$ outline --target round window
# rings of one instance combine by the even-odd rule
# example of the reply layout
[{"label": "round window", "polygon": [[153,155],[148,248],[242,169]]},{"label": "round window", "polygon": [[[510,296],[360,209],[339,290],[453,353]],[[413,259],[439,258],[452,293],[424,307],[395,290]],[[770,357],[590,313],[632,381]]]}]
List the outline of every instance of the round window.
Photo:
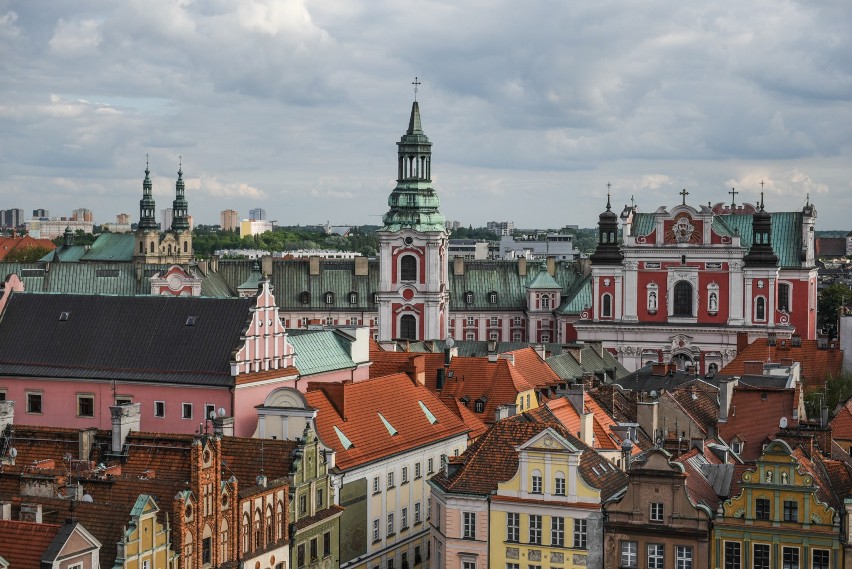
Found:
[{"label": "round window", "polygon": [[411,237],[406,237],[404,240],[405,244],[410,245],[413,243],[413,238]]}]

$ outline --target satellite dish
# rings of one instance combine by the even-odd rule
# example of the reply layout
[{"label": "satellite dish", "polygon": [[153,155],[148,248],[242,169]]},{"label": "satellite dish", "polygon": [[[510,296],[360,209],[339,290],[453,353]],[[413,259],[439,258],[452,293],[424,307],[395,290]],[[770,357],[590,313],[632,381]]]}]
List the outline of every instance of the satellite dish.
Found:
[{"label": "satellite dish", "polygon": [[82,501],[85,502],[93,502],[93,498],[90,494],[86,493],[82,496]]},{"label": "satellite dish", "polygon": [[787,428],[788,422],[786,417],[781,417],[780,421],[779,422],[779,427],[783,429],[786,428]]},{"label": "satellite dish", "polygon": [[209,414],[209,419],[211,420],[215,420],[216,418],[216,411],[212,410],[211,410]]},{"label": "satellite dish", "polygon": [[224,407],[220,407],[218,410],[218,415],[220,418],[225,417],[226,413],[226,411]]},{"label": "satellite dish", "polygon": [[18,453],[17,449],[14,447],[13,447],[9,450],[9,454],[12,459],[15,459]]},{"label": "satellite dish", "polygon": [[650,391],[650,395],[652,398],[656,398],[657,396],[657,392],[656,390],[652,390]]},{"label": "satellite dish", "polygon": [[454,346],[455,342],[453,338],[451,337],[446,340],[446,345],[448,348],[452,348]]}]

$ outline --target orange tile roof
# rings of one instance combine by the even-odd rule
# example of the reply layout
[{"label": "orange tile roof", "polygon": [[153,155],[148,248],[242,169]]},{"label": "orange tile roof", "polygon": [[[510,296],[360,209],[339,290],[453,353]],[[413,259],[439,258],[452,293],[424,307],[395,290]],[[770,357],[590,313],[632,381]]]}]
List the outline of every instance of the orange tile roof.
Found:
[{"label": "orange tile roof", "polygon": [[0,556],[10,563],[10,569],[40,569],[41,556],[50,545],[58,533],[60,526],[56,524],[27,522],[11,520],[0,520]]},{"label": "orange tile roof", "polygon": [[739,456],[745,461],[754,461],[761,455],[763,443],[773,438],[779,432],[779,419],[786,416],[790,429],[798,425],[798,419],[793,419],[793,411],[798,409],[797,389],[759,388],[744,386],[736,386],[732,395],[730,411],[727,422],[718,423],[718,433],[729,445],[734,437],[742,439],[743,449]]},{"label": "orange tile roof", "polygon": [[22,237],[0,237],[0,261],[4,260],[7,256],[13,252],[20,251],[36,247],[40,247],[52,252],[57,247],[50,239],[36,239],[27,235]]},{"label": "orange tile roof", "polygon": [[[424,386],[417,384],[406,374],[399,373],[355,383],[330,384],[326,383],[309,384],[306,399],[309,405],[318,411],[316,420],[317,430],[322,440],[336,451],[336,465],[345,470],[395,454],[467,433],[469,429],[466,424]],[[335,427],[351,442],[352,446],[346,448]],[[419,403],[420,401],[437,420],[433,424]],[[396,431],[392,435],[381,417]]]},{"label": "orange tile roof", "polygon": [[777,341],[775,346],[769,346],[768,338],[758,338],[742,351],[727,365],[719,373],[734,375],[744,375],[745,362],[751,361],[776,362],[800,362],[802,381],[806,393],[823,389],[825,380],[830,376],[836,377],[841,373],[843,352],[839,349],[819,349],[817,340],[801,339],[801,347],[793,347],[790,340],[787,340],[787,347],[782,349]]},{"label": "orange tile roof", "polygon": [[831,420],[830,424],[832,431],[832,436],[836,439],[852,440],[852,399],[846,401],[846,403],[842,405],[835,417]]}]

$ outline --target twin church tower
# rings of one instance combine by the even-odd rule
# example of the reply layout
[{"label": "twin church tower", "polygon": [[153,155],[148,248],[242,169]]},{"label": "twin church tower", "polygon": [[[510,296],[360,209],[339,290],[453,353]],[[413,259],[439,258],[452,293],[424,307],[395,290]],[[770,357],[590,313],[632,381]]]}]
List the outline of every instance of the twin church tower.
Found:
[{"label": "twin church tower", "polygon": [[182,166],[179,167],[175,198],[173,202],[172,224],[170,228],[162,228],[162,234],[156,219],[156,205],[152,193],[152,183],[147,162],[143,184],[143,196],[140,202],[140,215],[135,236],[134,260],[141,263],[164,264],[182,264],[190,262],[193,258],[192,237],[188,214],[188,203],[185,197],[185,184],[183,178]]}]

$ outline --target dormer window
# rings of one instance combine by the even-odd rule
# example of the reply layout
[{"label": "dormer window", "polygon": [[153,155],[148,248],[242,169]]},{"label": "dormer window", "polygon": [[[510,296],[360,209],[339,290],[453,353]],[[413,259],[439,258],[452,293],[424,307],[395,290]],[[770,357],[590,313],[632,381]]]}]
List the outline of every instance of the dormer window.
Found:
[{"label": "dormer window", "polygon": [[307,291],[303,291],[300,295],[300,303],[303,304],[309,304],[310,302],[310,293]]},{"label": "dormer window", "polygon": [[494,304],[498,303],[497,302],[497,292],[493,291],[491,292],[490,292],[488,296],[489,300],[489,303]]},{"label": "dormer window", "polygon": [[372,303],[374,304],[378,304],[379,300],[378,299],[378,294],[379,293],[375,292],[373,293],[372,294]]},{"label": "dormer window", "polygon": [[324,294],[324,302],[327,304],[333,304],[334,300],[334,294],[329,291]]},{"label": "dormer window", "polygon": [[484,411],[485,404],[485,400],[483,399],[476,399],[475,404],[474,411],[478,413],[483,413]]},{"label": "dormer window", "polygon": [[472,291],[466,291],[464,295],[464,300],[466,304],[472,304],[473,302],[474,296]]},{"label": "dormer window", "polygon": [[354,291],[353,291],[349,293],[349,297],[348,297],[350,305],[351,304],[357,304],[358,302],[358,293]]}]

